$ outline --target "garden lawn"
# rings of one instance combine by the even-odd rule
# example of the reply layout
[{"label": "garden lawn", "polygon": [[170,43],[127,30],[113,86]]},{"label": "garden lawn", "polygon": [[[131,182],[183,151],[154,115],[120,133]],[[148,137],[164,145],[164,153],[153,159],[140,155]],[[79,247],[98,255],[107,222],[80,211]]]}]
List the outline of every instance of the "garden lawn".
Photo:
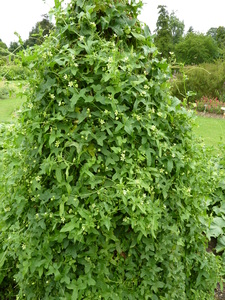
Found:
[{"label": "garden lawn", "polygon": [[225,144],[225,119],[219,118],[202,117],[198,116],[196,119],[196,123],[197,125],[194,129],[195,134],[203,139],[204,142],[206,146],[214,147],[216,151],[219,147],[220,142],[221,143]]},{"label": "garden lawn", "polygon": [[[20,96],[16,93],[22,92],[26,85],[26,81],[0,81],[0,123],[5,122],[11,122],[13,118],[13,113],[20,108],[21,104],[25,101],[25,96]],[[2,95],[1,93],[2,89],[6,89],[9,93],[8,97]]]},{"label": "garden lawn", "polygon": [[25,99],[25,97],[14,97],[16,98],[0,99],[0,123],[4,122],[8,122],[12,121],[13,117],[13,112],[14,112],[20,108]]}]

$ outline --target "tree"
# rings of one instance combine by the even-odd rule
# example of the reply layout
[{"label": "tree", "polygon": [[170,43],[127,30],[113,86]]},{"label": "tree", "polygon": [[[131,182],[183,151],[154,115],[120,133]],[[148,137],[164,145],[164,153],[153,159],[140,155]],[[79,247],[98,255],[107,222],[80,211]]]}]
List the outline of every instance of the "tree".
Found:
[{"label": "tree", "polygon": [[191,26],[190,26],[187,32],[188,33],[194,33],[194,28]]},{"label": "tree", "polygon": [[221,26],[217,28],[210,28],[207,33],[207,35],[212,37],[217,44],[219,48],[220,56],[220,57],[224,58],[225,54],[225,27]]},{"label": "tree", "polygon": [[6,44],[0,39],[0,66],[5,65],[7,62],[7,57],[9,54],[8,48]]},{"label": "tree", "polygon": [[8,55],[9,54],[7,45],[0,39],[0,57],[3,57]]},{"label": "tree", "polygon": [[216,42],[217,31],[217,28],[213,27],[209,29],[206,34],[207,36],[211,36]]},{"label": "tree", "polygon": [[11,42],[9,48],[9,52],[13,53],[14,54],[15,54],[20,51],[22,47],[21,46],[18,42]]},{"label": "tree", "polygon": [[221,26],[220,25],[217,29],[216,34],[216,40],[219,46],[219,47],[224,49],[225,47],[225,27]]},{"label": "tree", "polygon": [[49,20],[48,16],[46,15],[44,15],[42,21],[36,23],[35,28],[34,26],[29,34],[29,38],[24,42],[24,46],[25,48],[35,46],[33,45],[38,45],[42,44],[46,36],[49,35],[50,31],[53,29],[53,25]]},{"label": "tree", "polygon": [[156,28],[155,33],[156,31],[155,43],[158,48],[159,52],[160,52],[162,57],[169,58],[170,56],[170,52],[172,51],[173,47],[172,48],[173,39],[171,30],[170,25],[170,20],[168,11],[166,10],[166,6],[162,5],[159,5],[158,8],[159,12],[157,13],[159,14],[156,25]]},{"label": "tree", "polygon": [[170,15],[169,20],[169,27],[171,31],[172,35],[173,46],[179,42],[183,35],[185,26],[183,21],[180,21],[176,16],[174,12],[173,11]]},{"label": "tree", "polygon": [[18,124],[12,125],[6,134],[3,165],[0,176],[4,177],[5,188],[0,201],[1,248],[1,280],[5,285],[11,264],[18,290],[18,298],[37,299],[205,299],[213,299],[219,267],[213,254],[207,253],[205,231],[208,220],[205,211],[209,198],[205,194],[211,189],[210,182],[202,180],[208,167],[201,159],[201,149],[192,137],[190,117],[177,98],[171,97],[169,83],[170,69],[165,60],[160,60],[148,28],[143,28],[138,19],[141,2],[122,0],[95,0],[79,1],[73,0],[64,11],[61,6],[61,1],[55,1],[56,27],[42,45],[26,52],[23,57],[30,65],[32,75],[25,105]]},{"label": "tree", "polygon": [[218,47],[216,43],[211,36],[206,36],[203,34],[198,34],[190,32],[176,45],[175,50],[175,55],[178,61],[187,64],[199,64],[205,62],[212,62],[216,59],[217,59],[219,55],[219,51]]}]

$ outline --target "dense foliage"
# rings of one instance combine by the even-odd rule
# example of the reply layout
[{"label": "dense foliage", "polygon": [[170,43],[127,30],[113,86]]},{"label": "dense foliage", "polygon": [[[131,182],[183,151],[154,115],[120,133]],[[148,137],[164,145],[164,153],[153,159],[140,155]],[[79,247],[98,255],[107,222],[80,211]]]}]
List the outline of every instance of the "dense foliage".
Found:
[{"label": "dense foliage", "polygon": [[184,96],[187,91],[192,91],[197,94],[188,99],[193,103],[196,99],[199,100],[203,97],[212,98],[218,98],[220,101],[225,102],[225,61],[219,60],[213,63],[207,63],[201,64],[197,66],[180,66],[174,69],[174,74],[172,82],[172,93],[177,97],[182,100],[185,96]]},{"label": "dense foliage", "polygon": [[181,62],[186,64],[186,65],[206,63],[208,62],[212,62],[216,59],[219,58],[219,50],[218,46],[211,36],[205,36],[204,34],[188,33],[176,46],[174,50],[174,52],[178,62]]},{"label": "dense foliage", "polygon": [[11,286],[14,278],[18,292],[17,299],[24,299],[161,299],[213,299],[214,289],[218,280],[219,265],[213,254],[206,252],[206,238],[202,233],[207,231],[207,218],[206,211],[209,201],[207,196],[211,191],[211,184],[204,179],[209,175],[199,147],[192,138],[191,116],[169,92],[170,69],[165,60],[160,60],[147,26],[143,28],[137,19],[141,4],[134,1],[92,0],[73,0],[64,11],[59,2],[55,0],[56,29],[41,46],[26,52],[23,58],[30,66],[33,76],[30,80],[28,98],[18,123],[10,127],[5,134],[2,180],[5,186],[1,196],[0,223],[2,241],[0,259],[2,270],[0,280],[4,286],[0,291],[3,299],[6,283]]}]

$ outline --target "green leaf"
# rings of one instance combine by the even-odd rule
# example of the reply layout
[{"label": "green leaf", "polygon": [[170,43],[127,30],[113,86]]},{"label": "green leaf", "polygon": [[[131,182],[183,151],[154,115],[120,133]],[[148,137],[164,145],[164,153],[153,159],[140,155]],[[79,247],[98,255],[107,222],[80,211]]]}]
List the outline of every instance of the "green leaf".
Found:
[{"label": "green leaf", "polygon": [[50,136],[49,141],[49,145],[50,145],[55,141],[56,137],[54,133],[53,132]]},{"label": "green leaf", "polygon": [[220,217],[215,217],[213,220],[212,224],[210,226],[209,230],[207,232],[207,236],[208,238],[213,237],[217,238],[218,237],[221,235],[223,235],[223,228],[225,228],[225,220],[224,220]]},{"label": "green leaf", "polygon": [[61,202],[59,208],[59,214],[61,218],[64,214],[64,202]]},{"label": "green leaf", "polygon": [[142,34],[138,34],[138,33],[132,31],[131,33],[137,40],[144,41],[145,39],[145,38]]},{"label": "green leaf", "polygon": [[131,119],[129,119],[125,121],[125,124],[124,129],[127,133],[131,135],[133,132],[133,120]]},{"label": "green leaf", "polygon": [[55,171],[57,181],[60,182],[62,182],[62,172],[60,168],[56,168],[56,173]]},{"label": "green leaf", "polygon": [[170,158],[170,160],[168,160],[167,165],[167,169],[169,173],[172,171],[173,167],[173,162]]},{"label": "green leaf", "polygon": [[0,252],[0,268],[2,268],[6,259],[6,252],[2,252],[1,254]]},{"label": "green leaf", "polygon": [[64,225],[63,228],[59,231],[62,232],[69,232],[73,230],[76,226],[76,223],[74,221],[70,221],[70,222]]},{"label": "green leaf", "polygon": [[74,107],[77,103],[80,98],[85,98],[85,94],[87,90],[84,88],[82,89],[81,89],[79,93],[77,93],[75,92],[70,100],[71,104],[71,107]]},{"label": "green leaf", "polygon": [[89,286],[95,286],[96,284],[96,282],[93,278],[89,277],[88,276],[87,282]]}]

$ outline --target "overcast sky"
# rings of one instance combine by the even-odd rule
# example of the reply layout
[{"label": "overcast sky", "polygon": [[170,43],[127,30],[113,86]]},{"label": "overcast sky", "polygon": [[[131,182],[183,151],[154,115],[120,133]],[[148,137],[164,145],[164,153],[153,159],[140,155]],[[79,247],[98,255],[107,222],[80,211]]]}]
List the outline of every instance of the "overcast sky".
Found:
[{"label": "overcast sky", "polygon": [[[186,1],[178,0],[142,0],[145,4],[140,17],[140,20],[148,24],[152,33],[154,32],[158,15],[157,5],[166,5],[169,13],[174,11],[177,17],[182,21],[184,21],[186,32],[191,25],[195,31],[205,33],[212,27],[225,26],[225,19],[224,15],[225,9],[225,0],[219,0],[210,1],[200,0],[190,0]],[[10,41],[18,41],[18,38],[14,34],[15,31],[19,33],[23,40],[27,39],[30,32],[37,22],[42,20],[41,16],[49,11],[50,7],[54,4],[54,0],[46,0],[46,4],[44,4],[43,0],[0,0],[0,37],[9,47]]]}]

